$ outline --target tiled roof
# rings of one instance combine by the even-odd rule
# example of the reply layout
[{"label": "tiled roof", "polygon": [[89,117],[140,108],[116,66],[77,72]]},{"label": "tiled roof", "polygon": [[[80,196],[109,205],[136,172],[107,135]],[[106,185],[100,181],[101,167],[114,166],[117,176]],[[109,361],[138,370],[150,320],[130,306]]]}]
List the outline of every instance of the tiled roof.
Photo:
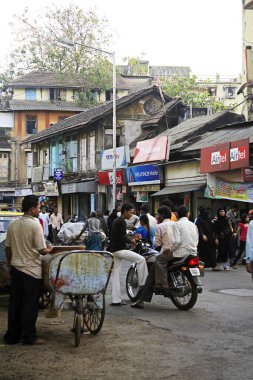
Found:
[{"label": "tiled roof", "polygon": [[77,106],[74,102],[54,101],[46,101],[24,100],[18,100],[14,99],[16,100],[10,100],[10,109],[14,111],[65,111],[82,112],[86,109],[83,107]]},{"label": "tiled roof", "polygon": [[[29,137],[23,141],[24,143],[41,141],[59,133],[62,131],[78,129],[79,127],[93,123],[102,118],[112,113],[113,103],[112,101],[106,103],[92,108],[79,114],[65,119],[58,124],[55,125],[34,135]],[[122,108],[130,103],[135,101],[144,96],[154,93],[159,94],[159,89],[155,86],[153,86],[148,88],[137,91],[130,94],[121,98],[117,99],[116,106],[118,110]],[[169,101],[172,99],[164,94],[165,100]]]},{"label": "tiled roof", "polygon": [[[54,87],[61,88],[73,88],[77,89],[85,86],[92,89],[98,89],[98,86],[91,85],[86,81],[82,79],[78,80],[76,78],[72,78],[70,74],[64,73],[51,72],[39,71],[34,71],[27,74],[21,76],[15,79],[10,85],[17,88],[22,88],[26,87],[33,88],[33,87],[46,88]],[[119,75],[117,77],[117,81],[116,85],[117,89],[130,89],[131,87],[127,81]]]}]

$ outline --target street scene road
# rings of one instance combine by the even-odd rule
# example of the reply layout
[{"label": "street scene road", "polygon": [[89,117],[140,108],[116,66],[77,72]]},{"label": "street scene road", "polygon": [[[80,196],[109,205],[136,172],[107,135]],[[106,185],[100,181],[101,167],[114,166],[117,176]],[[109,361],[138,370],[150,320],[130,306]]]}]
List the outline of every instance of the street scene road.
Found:
[{"label": "street scene road", "polygon": [[[177,310],[169,300],[155,295],[151,304],[145,304],[145,310],[131,309],[129,304],[125,306],[110,307],[110,285],[109,285],[106,298],[106,315],[103,327],[99,334],[94,337],[85,333],[78,348],[74,348],[74,337],[70,330],[72,326],[73,310],[64,310],[60,318],[52,319],[45,318],[43,309],[39,315],[37,326],[39,335],[47,340],[46,345],[29,347],[20,345],[9,346],[0,344],[1,367],[0,380],[16,379],[72,379],[176,379],[183,380],[197,378],[207,380],[232,380],[240,378],[244,380],[252,379],[251,362],[253,351],[252,307],[253,289],[250,275],[246,273],[245,268],[241,265],[239,269],[228,272],[213,272],[207,269],[203,278],[204,290],[193,309],[187,312]],[[0,332],[2,336],[7,326],[7,296],[0,296],[1,317]],[[124,282],[129,263],[123,266],[121,287],[125,294]],[[127,299],[126,293],[122,298]]]}]

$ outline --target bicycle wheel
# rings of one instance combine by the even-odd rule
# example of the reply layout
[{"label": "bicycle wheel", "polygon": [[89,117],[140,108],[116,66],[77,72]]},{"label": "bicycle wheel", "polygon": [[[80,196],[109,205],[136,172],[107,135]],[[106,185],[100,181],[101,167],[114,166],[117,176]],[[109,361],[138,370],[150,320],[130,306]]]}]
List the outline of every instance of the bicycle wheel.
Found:
[{"label": "bicycle wheel", "polygon": [[83,321],[89,331],[92,335],[94,335],[98,334],[102,327],[104,321],[105,311],[105,297],[104,293],[99,295],[100,299],[98,300],[97,301],[98,296],[88,296],[88,299],[86,304],[83,309]]},{"label": "bicycle wheel", "polygon": [[81,331],[81,315],[77,314],[75,314],[74,332],[75,334],[75,346],[78,347],[80,343]]}]

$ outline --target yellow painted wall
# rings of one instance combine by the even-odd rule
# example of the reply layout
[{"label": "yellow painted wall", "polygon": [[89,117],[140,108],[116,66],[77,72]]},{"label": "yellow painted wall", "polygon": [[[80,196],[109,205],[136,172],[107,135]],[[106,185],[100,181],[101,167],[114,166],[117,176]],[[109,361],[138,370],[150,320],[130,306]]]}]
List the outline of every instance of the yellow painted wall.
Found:
[{"label": "yellow painted wall", "polygon": [[[21,111],[19,112],[14,112],[14,128],[12,131],[12,137],[18,137],[22,139],[26,137],[27,136],[26,131],[26,115],[37,115],[37,129],[39,133],[41,131],[47,128],[47,116],[48,114],[49,126],[51,122],[55,124],[59,122],[59,117],[61,116],[65,116],[67,117],[72,116],[76,114],[75,112],[57,112],[35,111]],[[19,116],[20,114],[21,120],[22,125],[19,131],[18,127],[18,124]]]}]

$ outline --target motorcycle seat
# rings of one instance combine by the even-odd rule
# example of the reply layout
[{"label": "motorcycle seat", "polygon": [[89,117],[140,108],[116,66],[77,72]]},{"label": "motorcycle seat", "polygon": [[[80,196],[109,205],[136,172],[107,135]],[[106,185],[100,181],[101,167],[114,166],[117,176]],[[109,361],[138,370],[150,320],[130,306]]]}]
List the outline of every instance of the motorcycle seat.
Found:
[{"label": "motorcycle seat", "polygon": [[191,256],[193,255],[188,254],[190,255],[187,255],[183,257],[175,257],[171,258],[168,262],[168,266],[171,266],[171,264],[178,264],[180,265],[185,263],[186,259],[187,259]]}]

